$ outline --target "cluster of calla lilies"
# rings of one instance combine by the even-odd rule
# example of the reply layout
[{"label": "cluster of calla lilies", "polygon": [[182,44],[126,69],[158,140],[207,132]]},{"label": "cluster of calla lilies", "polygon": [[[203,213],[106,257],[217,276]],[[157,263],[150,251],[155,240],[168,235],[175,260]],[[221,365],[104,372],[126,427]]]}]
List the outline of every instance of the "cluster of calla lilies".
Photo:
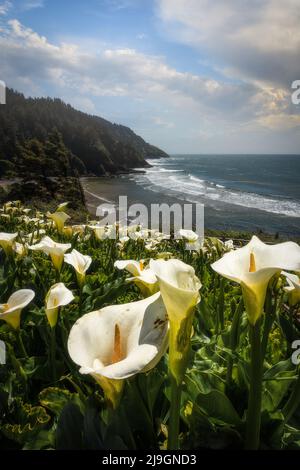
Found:
[{"label": "cluster of calla lilies", "polygon": [[[195,311],[200,301],[201,283],[192,266],[174,257],[174,253],[158,250],[167,237],[157,231],[144,230],[140,227],[123,228],[117,225],[117,244],[120,254],[124,256],[124,247],[132,240],[138,244],[143,240],[144,247],[152,256],[147,259],[121,259],[114,262],[114,268],[118,271],[127,272],[126,282],[135,284],[140,293],[140,300],[105,307],[80,316],[68,333],[67,347],[70,358],[80,367],[79,373],[92,376],[102,389],[108,405],[116,410],[120,402],[126,379],[153,369],[167,352],[170,388],[170,409],[168,429],[168,449],[179,449],[181,394],[189,361]],[[264,311],[270,281],[281,276],[286,279],[285,291],[292,307],[300,302],[300,246],[292,241],[269,246],[254,236],[250,242],[241,248],[235,248],[231,240],[224,244],[219,240],[213,245],[215,252],[211,269],[221,276],[240,285],[249,326],[250,361],[249,390],[245,445],[250,449],[258,449],[260,438],[263,361],[263,351],[261,333],[262,317],[269,312]],[[1,223],[9,225],[13,219],[34,229],[29,234],[22,231],[0,233],[0,245],[9,264],[33,251],[50,257],[57,282],[50,287],[44,299],[45,314],[53,336],[53,364],[55,370],[55,331],[60,310],[75,300],[74,294],[61,280],[61,272],[64,264],[71,266],[75,272],[79,294],[83,293],[87,273],[93,261],[91,256],[79,252],[73,246],[74,237],[79,237],[84,241],[94,237],[98,241],[110,239],[112,232],[116,227],[103,226],[93,221],[85,225],[65,226],[70,216],[65,212],[67,204],[61,204],[54,213],[47,213],[46,217],[38,212],[30,218],[30,209],[25,208],[18,202],[6,203],[0,211]],[[4,303],[0,304],[0,319],[6,322],[16,331],[23,350],[20,328],[21,312],[34,300],[35,292],[27,288],[14,291]],[[212,256],[212,247],[200,241],[193,231],[181,230],[180,235],[193,251],[188,251],[191,260],[196,256]],[[218,245],[222,245],[222,256],[217,261]],[[56,241],[59,236],[63,236],[64,243]],[[53,378],[57,377],[54,369]]]}]

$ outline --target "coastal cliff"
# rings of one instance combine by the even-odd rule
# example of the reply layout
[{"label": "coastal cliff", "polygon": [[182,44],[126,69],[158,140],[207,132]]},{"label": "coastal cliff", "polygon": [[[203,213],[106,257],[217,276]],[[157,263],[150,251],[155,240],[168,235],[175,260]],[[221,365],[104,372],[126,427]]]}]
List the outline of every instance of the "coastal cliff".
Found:
[{"label": "coastal cliff", "polygon": [[23,176],[28,170],[28,163],[32,174],[52,176],[95,175],[97,176],[127,172],[136,167],[145,167],[149,165],[145,159],[167,157],[168,155],[160,149],[146,142],[129,128],[124,126],[112,123],[100,117],[89,115],[79,111],[59,99],[43,98],[26,98],[21,94],[8,88],[7,93],[7,104],[0,107],[0,178]]}]

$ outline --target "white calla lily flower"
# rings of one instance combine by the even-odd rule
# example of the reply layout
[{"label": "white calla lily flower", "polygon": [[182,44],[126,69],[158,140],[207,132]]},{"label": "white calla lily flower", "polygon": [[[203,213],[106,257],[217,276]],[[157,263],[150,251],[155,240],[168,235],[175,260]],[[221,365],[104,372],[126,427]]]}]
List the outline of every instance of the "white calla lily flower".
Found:
[{"label": "white calla lily flower", "polygon": [[160,242],[158,240],[154,239],[151,239],[145,243],[145,249],[148,251],[155,251]]},{"label": "white calla lily flower", "polygon": [[68,264],[74,267],[74,268],[76,272],[77,279],[79,284],[82,285],[84,281],[86,272],[89,268],[92,262],[92,258],[90,256],[82,254],[75,249],[73,249],[72,252],[64,255],[64,261]]},{"label": "white calla lily flower", "polygon": [[31,211],[33,209],[27,208],[23,208],[22,211],[24,214],[28,215]]},{"label": "white calla lily flower", "polygon": [[73,231],[71,226],[65,226],[64,228],[63,226],[62,234],[69,238],[72,238],[73,236]]},{"label": "white calla lily flower", "polygon": [[229,251],[234,250],[234,243],[232,239],[230,239],[226,241],[225,240],[224,245],[225,249]]},{"label": "white calla lily flower", "polygon": [[35,251],[39,251],[43,252],[51,257],[52,262],[57,271],[60,271],[63,263],[64,257],[65,252],[71,248],[71,244],[63,244],[53,241],[50,237],[46,236],[38,244],[29,246],[29,249]]},{"label": "white calla lily flower", "polygon": [[100,240],[104,240],[108,239],[113,238],[115,237],[115,233],[116,231],[115,227],[111,226],[106,226],[108,225],[103,226],[99,225],[89,225],[88,228],[89,228],[93,231],[96,238],[96,239]]},{"label": "white calla lily flower", "polygon": [[3,249],[6,255],[8,256],[12,254],[15,242],[16,237],[17,239],[18,233],[9,233],[1,232],[0,235],[0,245]]},{"label": "white calla lily flower", "polygon": [[73,234],[76,234],[83,235],[85,231],[86,227],[87,226],[83,224],[80,224],[76,225],[72,225],[72,230]]},{"label": "white calla lily flower", "polygon": [[28,245],[26,243],[24,244],[16,242],[14,246],[13,245],[13,250],[17,255],[19,258],[23,258],[27,254],[28,250]]},{"label": "white calla lily flower", "polygon": [[289,286],[285,286],[284,289],[288,294],[289,299],[289,303],[292,307],[293,306],[300,302],[300,278],[295,274],[288,273],[283,271],[281,274],[285,276]]},{"label": "white calla lily flower", "polygon": [[195,242],[197,241],[199,237],[198,234],[191,230],[180,229],[178,233],[179,233],[180,236],[189,242]]},{"label": "white calla lily flower", "polygon": [[199,239],[199,238],[198,234],[191,230],[180,229],[178,233],[180,237],[187,241],[186,248],[187,249],[193,251],[200,251],[201,248],[203,244],[203,241]]},{"label": "white calla lily flower", "polygon": [[166,260],[161,259],[150,261],[150,268],[156,275],[163,300],[166,307],[170,324],[169,364],[171,374],[179,386],[183,379],[186,370],[190,345],[190,340],[195,306],[199,303],[200,299],[199,291],[201,287],[201,283],[197,277],[193,268],[179,260],[175,259]]},{"label": "white calla lily flower", "polygon": [[103,389],[107,398],[115,408],[118,403],[123,384],[123,380],[139,373],[148,371],[157,364],[167,349],[168,339],[168,324],[166,310],[160,294],[158,293],[140,301],[119,305],[109,306],[97,311],[85,315],[76,322],[71,330],[68,342],[68,351],[73,361],[81,367],[79,371],[83,374],[91,374]]},{"label": "white calla lily flower", "polygon": [[56,227],[58,232],[63,234],[65,222],[69,219],[70,219],[70,216],[64,212],[62,211],[58,212],[52,213],[47,212],[47,217],[54,221]]},{"label": "white calla lily flower", "polygon": [[128,278],[128,281],[133,281],[139,288],[144,296],[152,295],[158,291],[158,286],[157,279],[154,272],[148,267],[144,269],[144,263],[142,260],[138,261],[132,260],[119,260],[114,263],[115,267],[120,270],[125,270],[129,272],[133,277]]},{"label": "white calla lily flower", "polygon": [[66,209],[69,203],[70,202],[63,202],[65,203],[60,203],[57,207],[55,212],[61,212],[65,210],[63,209]]},{"label": "white calla lily flower", "polygon": [[268,285],[269,281],[275,274],[280,273],[283,269],[288,270],[296,270],[300,268],[300,246],[293,242],[287,242],[274,245],[268,245],[259,240],[256,236],[253,236],[250,242],[243,247],[227,253],[219,260],[212,264],[212,268],[221,275],[240,284],[242,288],[246,309],[249,321],[253,326],[262,314]]},{"label": "white calla lily flower", "polygon": [[6,304],[0,304],[0,320],[3,320],[9,324],[15,329],[19,329],[20,325],[20,319],[22,310],[32,301],[35,296],[34,290],[26,289],[21,289],[12,294],[9,298]]},{"label": "white calla lily flower", "polygon": [[57,322],[59,310],[60,307],[67,305],[74,300],[74,296],[72,292],[62,283],[57,283],[51,287],[46,296],[45,303],[45,307],[47,318],[51,328],[54,328]]},{"label": "white calla lily flower", "polygon": [[159,287],[167,309],[170,320],[180,321],[186,316],[186,312],[193,308],[200,300],[200,296],[199,291],[201,287],[201,283],[197,277],[193,268],[192,267],[177,259],[171,259],[166,261],[162,259],[150,261],[150,268],[155,274],[159,283]]}]

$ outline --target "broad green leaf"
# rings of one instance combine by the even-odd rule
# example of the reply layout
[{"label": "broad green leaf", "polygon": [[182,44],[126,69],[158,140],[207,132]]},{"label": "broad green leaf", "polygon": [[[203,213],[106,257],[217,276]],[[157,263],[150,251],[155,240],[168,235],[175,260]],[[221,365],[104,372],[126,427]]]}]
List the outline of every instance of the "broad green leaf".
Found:
[{"label": "broad green leaf", "polygon": [[64,407],[61,413],[57,424],[56,437],[56,449],[61,450],[81,450],[83,447],[83,425],[84,419],[82,414],[78,406],[71,402],[68,402]]}]

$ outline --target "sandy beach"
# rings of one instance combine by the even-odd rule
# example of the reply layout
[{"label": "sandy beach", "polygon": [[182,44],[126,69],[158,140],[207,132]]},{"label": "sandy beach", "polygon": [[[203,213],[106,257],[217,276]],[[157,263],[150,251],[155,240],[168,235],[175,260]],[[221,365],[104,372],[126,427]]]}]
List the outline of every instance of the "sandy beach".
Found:
[{"label": "sandy beach", "polygon": [[[152,204],[159,204],[166,203],[170,205],[178,203],[182,206],[188,202],[177,196],[175,192],[170,189],[167,194],[153,191],[136,183],[134,174],[115,177],[100,177],[81,178],[81,183],[84,190],[87,208],[92,217],[96,217],[96,213],[97,207],[101,204],[109,204],[118,205],[119,196],[127,196],[129,205],[136,203],[143,203],[148,207]],[[266,212],[240,206],[232,207],[221,202],[219,206],[213,207],[204,204],[204,212],[205,216],[204,225],[206,230],[246,232],[265,233],[275,235],[277,233],[284,238],[288,235],[299,238],[300,234],[298,219],[289,219],[292,229],[286,230],[286,217],[279,215],[272,219],[272,224],[266,225]]]}]

